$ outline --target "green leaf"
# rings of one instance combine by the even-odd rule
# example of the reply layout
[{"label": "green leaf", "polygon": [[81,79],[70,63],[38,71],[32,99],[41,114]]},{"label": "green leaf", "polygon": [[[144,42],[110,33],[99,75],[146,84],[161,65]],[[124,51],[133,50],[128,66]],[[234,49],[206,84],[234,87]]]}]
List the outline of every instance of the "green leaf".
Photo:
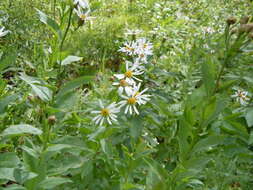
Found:
[{"label": "green leaf", "polygon": [[59,91],[56,97],[56,99],[58,99],[65,95],[67,93],[84,84],[88,84],[89,83],[93,80],[94,76],[83,76],[81,77],[80,77],[71,81],[66,83]]},{"label": "green leaf", "polygon": [[17,156],[14,152],[7,152],[5,153],[1,153],[0,156],[0,167],[11,168],[15,168],[20,162],[19,158]]},{"label": "green leaf", "polygon": [[42,188],[49,189],[51,189],[57,187],[59,185],[61,185],[65,183],[72,183],[72,181],[71,180],[67,178],[57,177],[50,177],[46,179],[39,183],[41,184],[37,185]]},{"label": "green leaf", "polygon": [[46,85],[47,84],[43,81],[37,78],[28,76],[24,73],[21,73],[20,78],[32,87],[33,90],[36,95],[39,96],[40,99],[44,101],[48,101],[52,99],[52,91],[48,88],[42,85]]},{"label": "green leaf", "polygon": [[249,127],[252,127],[253,125],[253,108],[252,108],[248,110],[247,111],[247,112],[245,116],[245,118]]},{"label": "green leaf", "polygon": [[13,184],[15,185],[8,185],[8,186],[4,188],[0,188],[0,190],[28,190],[26,188],[20,185],[19,185]]},{"label": "green leaf", "polygon": [[57,22],[47,16],[46,14],[41,11],[37,9],[36,9],[39,15],[39,18],[41,22],[49,26],[52,30],[58,37],[60,40],[62,37],[62,32],[59,25],[56,23]]},{"label": "green leaf", "polygon": [[12,94],[14,95],[10,95],[5,97],[0,100],[0,113],[3,113],[4,112],[6,107],[9,105],[11,104],[9,103],[16,101],[18,99],[18,95],[16,94]]},{"label": "green leaf", "polygon": [[190,152],[193,154],[197,152],[209,150],[211,148],[220,144],[224,142],[225,137],[223,136],[209,136],[206,138],[202,139],[196,143],[192,151]]},{"label": "green leaf", "polygon": [[14,168],[0,168],[0,179],[5,179],[13,181],[15,181],[14,174],[13,176]]},{"label": "green leaf", "polygon": [[215,86],[215,72],[216,74],[215,66],[211,59],[210,59],[207,61],[202,63],[201,67],[202,71],[202,79],[205,87],[206,93],[209,96],[211,96],[214,90]]},{"label": "green leaf", "polygon": [[38,135],[42,134],[42,131],[41,130],[34,127],[30,125],[24,124],[20,124],[18,125],[13,125],[6,128],[1,135],[1,136],[16,135],[20,135],[29,134]]},{"label": "green leaf", "polygon": [[83,59],[82,57],[74,56],[71,55],[67,57],[61,62],[61,65],[66,65],[70,64],[74,62],[77,62]]}]

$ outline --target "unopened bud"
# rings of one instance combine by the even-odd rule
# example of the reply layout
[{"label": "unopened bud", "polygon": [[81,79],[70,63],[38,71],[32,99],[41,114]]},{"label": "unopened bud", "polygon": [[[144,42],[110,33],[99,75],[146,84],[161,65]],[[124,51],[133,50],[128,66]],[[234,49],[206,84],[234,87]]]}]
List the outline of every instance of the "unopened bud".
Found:
[{"label": "unopened bud", "polygon": [[52,115],[48,117],[48,123],[50,124],[54,124],[57,120],[55,115]]},{"label": "unopened bud", "polygon": [[236,23],[237,19],[234,17],[229,17],[226,21],[228,25],[232,25]]},{"label": "unopened bud", "polygon": [[247,24],[249,22],[250,18],[249,16],[245,16],[240,19],[240,24]]},{"label": "unopened bud", "polygon": [[113,77],[112,75],[109,80],[112,81],[116,80],[115,79],[114,75]]}]

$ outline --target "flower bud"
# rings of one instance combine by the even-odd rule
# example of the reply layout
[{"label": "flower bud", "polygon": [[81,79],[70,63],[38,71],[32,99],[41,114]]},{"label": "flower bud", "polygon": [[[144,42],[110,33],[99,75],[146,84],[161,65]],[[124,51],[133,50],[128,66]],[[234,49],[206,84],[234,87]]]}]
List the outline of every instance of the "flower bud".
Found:
[{"label": "flower bud", "polygon": [[48,117],[48,123],[50,124],[54,124],[57,120],[55,115],[52,115]]},{"label": "flower bud", "polygon": [[112,81],[116,80],[115,79],[114,75],[113,77],[112,75],[109,80]]},{"label": "flower bud", "polygon": [[237,19],[236,18],[231,16],[232,17],[229,17],[226,21],[228,25],[232,25],[236,23]]},{"label": "flower bud", "polygon": [[240,24],[247,24],[249,22],[250,18],[249,16],[245,16],[240,19]]}]

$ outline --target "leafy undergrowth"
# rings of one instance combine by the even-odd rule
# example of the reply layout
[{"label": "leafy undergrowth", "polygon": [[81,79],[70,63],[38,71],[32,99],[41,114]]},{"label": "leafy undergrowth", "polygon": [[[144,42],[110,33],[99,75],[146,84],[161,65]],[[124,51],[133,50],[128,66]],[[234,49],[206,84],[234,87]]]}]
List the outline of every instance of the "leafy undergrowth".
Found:
[{"label": "leafy undergrowth", "polygon": [[221,1],[211,0],[175,0],[171,1],[161,0],[80,0],[33,0],[1,0],[0,5],[0,169],[0,189],[15,190],[179,190],[252,190],[253,184],[253,93],[253,42],[253,18],[251,1],[225,0]]}]

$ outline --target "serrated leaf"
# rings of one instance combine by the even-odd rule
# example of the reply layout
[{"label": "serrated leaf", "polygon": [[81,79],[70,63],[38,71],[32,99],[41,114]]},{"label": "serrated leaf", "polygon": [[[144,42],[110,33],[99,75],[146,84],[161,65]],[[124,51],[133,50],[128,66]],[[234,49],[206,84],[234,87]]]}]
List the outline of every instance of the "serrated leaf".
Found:
[{"label": "serrated leaf", "polygon": [[42,131],[41,130],[30,125],[24,124],[21,124],[17,125],[13,125],[6,128],[1,135],[2,136],[16,135],[20,135],[29,134],[38,135],[42,134]]}]

